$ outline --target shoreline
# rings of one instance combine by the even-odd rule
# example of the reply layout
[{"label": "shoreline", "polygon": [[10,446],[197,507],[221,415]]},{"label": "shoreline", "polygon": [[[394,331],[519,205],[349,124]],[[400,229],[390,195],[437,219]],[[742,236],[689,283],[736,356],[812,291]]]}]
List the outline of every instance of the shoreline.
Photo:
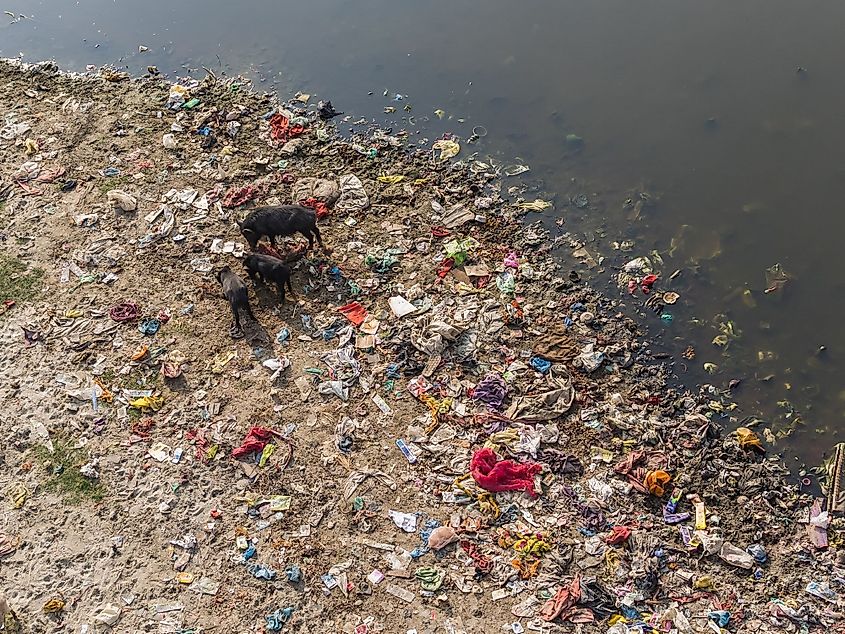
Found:
[{"label": "shoreline", "polygon": [[[840,617],[805,586],[835,578],[836,549],[815,547],[799,519],[808,514],[813,499],[786,480],[784,465],[717,433],[715,396],[677,392],[667,386],[668,369],[643,353],[647,347],[617,301],[568,278],[549,255],[548,233],[509,197],[496,177],[449,160],[466,152],[443,138],[436,149],[407,151],[402,136],[376,131],[342,140],[309,103],[287,119],[306,128],[300,135],[270,117],[285,106],[238,78],[191,83],[176,91],[163,80],[131,80],[109,69],[93,78],[5,61],[0,63],[4,110],[0,192],[12,191],[0,208],[3,256],[43,270],[43,287],[36,297],[7,308],[2,320],[1,394],[17,406],[0,417],[4,436],[16,439],[6,451],[0,486],[13,500],[1,531],[16,546],[0,560],[3,594],[23,628],[103,626],[137,629],[258,632],[285,619],[284,630],[320,631],[487,631],[515,621],[530,632],[580,622],[585,630],[620,634],[671,621],[679,631],[715,631],[706,625],[717,605],[733,605],[727,631],[785,631],[811,618],[829,627]],[[275,308],[270,291],[249,287],[258,323],[248,322],[246,339],[233,340],[213,272],[225,263],[244,275],[235,253],[246,245],[235,224],[252,205],[294,203],[304,198],[328,208],[319,228],[332,253],[310,252],[292,274],[298,302]],[[487,493],[469,465],[485,447],[497,453],[500,465],[541,465],[522,488],[540,493]],[[231,455],[255,425],[276,432],[263,465]],[[675,490],[684,490],[673,513],[696,513],[694,494],[705,504],[704,532],[694,535],[695,516],[667,523],[663,508]],[[152,335],[107,314],[122,300],[135,302]],[[425,551],[436,521],[456,544]],[[754,544],[763,546],[768,560],[744,569]],[[47,572],[56,549],[68,555],[65,569]],[[43,605],[53,598],[64,604],[48,614]],[[68,457],[56,474],[57,452]],[[78,507],[61,504],[74,493]]]}]

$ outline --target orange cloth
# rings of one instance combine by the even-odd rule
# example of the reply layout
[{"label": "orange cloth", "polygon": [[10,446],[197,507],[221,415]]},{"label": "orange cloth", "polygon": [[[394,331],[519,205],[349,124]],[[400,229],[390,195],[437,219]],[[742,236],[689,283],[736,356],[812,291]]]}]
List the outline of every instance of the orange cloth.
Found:
[{"label": "orange cloth", "polygon": [[644,479],[644,484],[650,493],[658,497],[662,497],[665,492],[664,486],[670,482],[671,476],[663,470],[654,470],[647,473]]}]

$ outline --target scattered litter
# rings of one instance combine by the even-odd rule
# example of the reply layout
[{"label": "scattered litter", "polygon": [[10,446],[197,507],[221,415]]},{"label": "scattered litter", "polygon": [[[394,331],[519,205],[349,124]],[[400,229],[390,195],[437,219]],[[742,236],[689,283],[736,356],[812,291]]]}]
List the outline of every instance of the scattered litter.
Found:
[{"label": "scattered litter", "polygon": [[[626,235],[605,258],[606,236],[556,230],[564,221],[554,206],[601,221],[614,208],[585,187],[555,194],[523,181],[529,165],[460,152],[487,134],[479,125],[466,142],[448,134],[432,142],[340,115],[329,101],[301,93],[290,101],[252,92],[246,79],[212,72],[162,88],[161,80],[129,82],[124,71],[94,69],[80,82],[47,66],[2,61],[9,110],[0,117],[7,244],[26,264],[20,273],[36,294],[1,297],[7,358],[0,368],[0,386],[9,405],[3,450],[5,523],[0,538],[0,564],[11,580],[24,566],[38,592],[22,585],[0,603],[3,630],[155,631],[176,634],[254,629],[278,632],[316,629],[356,634],[399,631],[498,632],[600,631],[609,633],[836,630],[841,609],[845,444],[834,447],[826,464],[792,479],[773,446],[785,429],[756,420],[731,400],[741,377],[722,377],[714,355],[732,354],[742,334],[732,317],[717,317],[713,359],[687,350],[661,365],[661,351],[628,317],[640,311],[664,330],[695,318],[687,301],[701,281],[690,263],[672,275],[663,260],[679,265],[681,233],[666,252],[633,253],[648,240]],[[255,207],[301,204],[316,210],[320,221],[298,226],[278,211],[269,234],[245,236],[239,223]],[[255,253],[286,261],[249,275],[240,258],[256,240]],[[778,264],[765,271],[766,294],[789,292],[791,276]],[[610,297],[583,282],[587,268],[614,273]],[[686,389],[672,374],[701,369],[714,374],[700,389]],[[388,107],[414,117],[411,96],[387,92]],[[54,530],[69,503],[92,519]],[[438,125],[471,125],[441,110]],[[570,133],[563,149],[573,154],[585,141]],[[294,301],[279,302],[276,283],[283,280]],[[639,215],[645,193],[623,203]],[[792,425],[801,422],[789,403],[781,403]],[[231,280],[229,303],[217,278]]]}]

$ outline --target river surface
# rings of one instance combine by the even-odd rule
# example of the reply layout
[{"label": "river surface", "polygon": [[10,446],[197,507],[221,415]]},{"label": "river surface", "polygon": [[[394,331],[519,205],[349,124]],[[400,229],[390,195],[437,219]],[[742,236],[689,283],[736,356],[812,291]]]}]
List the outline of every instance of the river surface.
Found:
[{"label": "river surface", "polygon": [[[145,1],[113,0],[4,0],[0,9],[30,16],[16,22],[0,14],[0,55],[35,60],[51,58],[73,71],[108,62],[141,74],[152,63],[171,78],[208,68],[217,73],[250,74],[267,90],[300,91],[331,99],[338,109],[394,126],[413,115],[412,129],[431,139],[448,131],[467,138],[474,126],[483,126],[488,136],[466,149],[510,160],[519,156],[532,170],[522,177],[554,196],[555,210],[543,213],[567,218],[564,229],[587,239],[587,248],[608,258],[591,272],[571,258],[569,246],[558,251],[565,261],[616,293],[612,267],[656,250],[663,258],[663,287],[671,271],[683,271],[670,285],[681,295],[668,325],[649,312],[646,319],[691,381],[709,380],[724,388],[733,377],[744,381],[734,392],[744,414],[760,415],[781,438],[777,446],[793,459],[814,463],[845,433],[845,359],[843,233],[845,226],[845,88],[840,65],[845,56],[845,3],[828,0],[715,0],[700,2],[607,0],[437,1],[338,0],[225,2],[218,0]],[[767,294],[766,269],[778,263],[791,279],[782,290]],[[734,326],[726,348],[710,343],[728,320]],[[568,201],[583,193],[590,205],[580,209]],[[633,241],[632,251],[613,250],[613,242]],[[719,365],[712,378],[702,371],[705,361]],[[636,214],[625,200],[648,200]],[[684,360],[679,353],[692,344],[696,359]],[[571,133],[584,139],[580,149],[566,142]]]}]

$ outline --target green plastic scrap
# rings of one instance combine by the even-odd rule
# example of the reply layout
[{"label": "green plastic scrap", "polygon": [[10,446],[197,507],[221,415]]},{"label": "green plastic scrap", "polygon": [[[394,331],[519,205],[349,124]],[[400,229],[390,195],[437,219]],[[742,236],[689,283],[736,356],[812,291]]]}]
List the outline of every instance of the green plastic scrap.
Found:
[{"label": "green plastic scrap", "polygon": [[381,250],[376,250],[367,253],[365,257],[365,264],[377,273],[386,273],[396,264],[398,264],[398,259],[386,252]]},{"label": "green plastic scrap", "polygon": [[445,249],[447,257],[452,259],[456,266],[460,266],[480,247],[480,243],[473,238],[469,237],[458,240],[452,240],[445,245]]},{"label": "green plastic scrap", "polygon": [[507,271],[496,278],[496,285],[502,295],[511,296],[515,294],[515,279],[513,275],[510,271]]},{"label": "green plastic scrap", "polygon": [[662,266],[664,265],[664,261],[662,257],[657,250],[651,250],[650,254],[653,260]]},{"label": "green plastic scrap", "polygon": [[415,572],[416,579],[420,581],[422,589],[427,591],[434,592],[440,588],[445,578],[443,571],[433,567],[423,567],[417,569]]},{"label": "green plastic scrap", "polygon": [[72,287],[71,291],[75,291],[80,287],[85,284],[99,282],[104,276],[101,274],[89,273],[91,274],[86,274],[79,277],[77,283]]},{"label": "green plastic scrap", "polygon": [[584,139],[576,134],[571,133],[567,134],[565,139],[567,146],[573,149],[581,149],[584,145]]},{"label": "green plastic scrap", "polygon": [[266,466],[267,462],[274,452],[275,450],[275,446],[273,443],[269,443],[263,448],[259,463],[259,467],[263,467]]}]

